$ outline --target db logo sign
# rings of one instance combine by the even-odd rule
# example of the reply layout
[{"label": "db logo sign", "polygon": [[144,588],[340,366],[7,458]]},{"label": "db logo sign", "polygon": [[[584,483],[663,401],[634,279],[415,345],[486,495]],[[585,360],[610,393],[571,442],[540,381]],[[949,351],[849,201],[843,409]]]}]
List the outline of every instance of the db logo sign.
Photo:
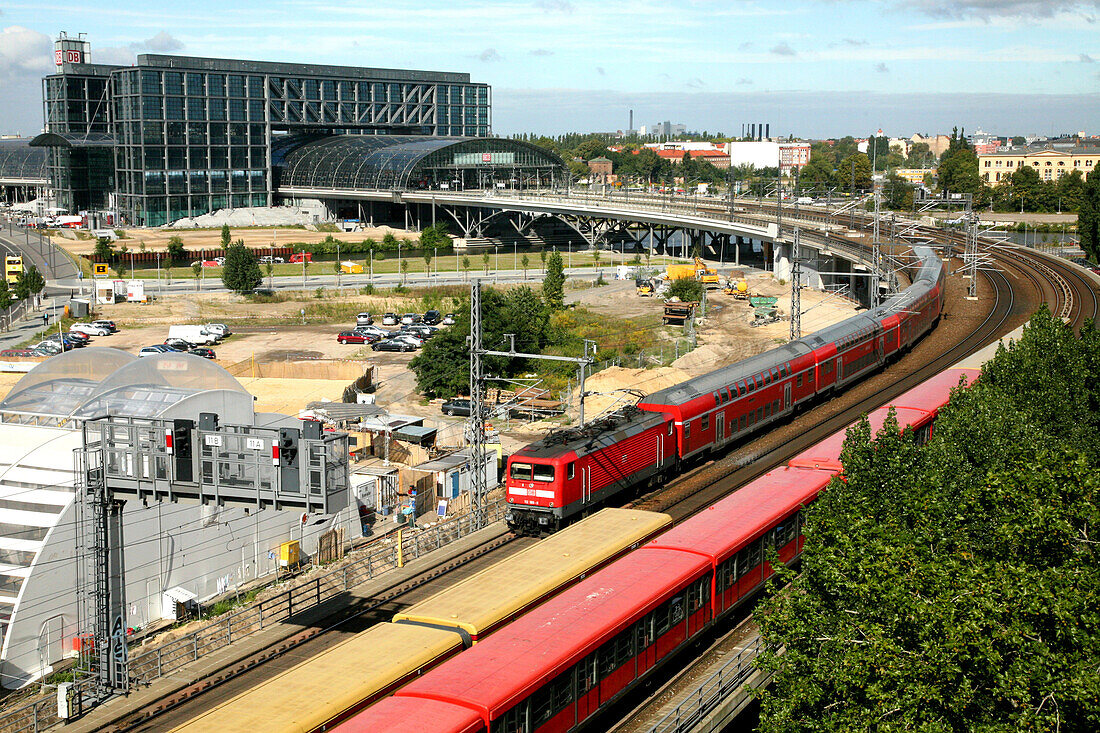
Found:
[{"label": "db logo sign", "polygon": [[482,156],[482,162],[488,163],[491,162],[491,153],[483,153]]},{"label": "db logo sign", "polygon": [[55,65],[62,65],[64,61],[64,51],[59,49],[55,51]]},{"label": "db logo sign", "polygon": [[59,49],[55,51],[55,63],[60,66],[65,62],[76,64],[82,63],[81,51],[77,50],[63,50]]}]

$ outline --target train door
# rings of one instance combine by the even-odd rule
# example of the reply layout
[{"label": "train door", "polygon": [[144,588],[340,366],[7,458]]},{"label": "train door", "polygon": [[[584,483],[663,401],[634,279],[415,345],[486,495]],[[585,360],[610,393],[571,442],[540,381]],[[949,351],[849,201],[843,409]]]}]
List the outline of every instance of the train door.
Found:
[{"label": "train door", "polygon": [[784,384],[784,409],[790,409],[792,403],[791,396],[791,385],[789,381]]},{"label": "train door", "polygon": [[725,419],[723,411],[718,413],[715,413],[716,427],[715,426],[716,434],[716,444],[720,444],[724,440],[725,432]]},{"label": "train door", "polygon": [[591,497],[591,466],[582,467],[581,482],[581,499],[582,503],[587,503]]}]

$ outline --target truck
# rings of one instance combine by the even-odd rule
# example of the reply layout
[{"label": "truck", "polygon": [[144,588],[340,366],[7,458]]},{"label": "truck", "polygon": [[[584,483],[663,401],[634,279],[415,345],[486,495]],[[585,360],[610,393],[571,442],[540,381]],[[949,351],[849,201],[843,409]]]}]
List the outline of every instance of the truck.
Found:
[{"label": "truck", "polygon": [[298,252],[291,255],[289,258],[289,263],[301,263],[303,262],[312,263],[312,254],[308,252]]},{"label": "truck", "polygon": [[148,300],[145,288],[145,282],[142,280],[132,280],[127,283],[126,290],[126,298],[127,302],[135,302],[146,303]]},{"label": "truck", "polygon": [[364,265],[350,261],[342,261],[340,264],[340,269],[342,274],[363,274],[363,266]]},{"label": "truck", "polygon": [[216,334],[199,325],[177,325],[169,327],[168,338],[179,338],[197,345],[212,345],[217,343],[219,338]]}]

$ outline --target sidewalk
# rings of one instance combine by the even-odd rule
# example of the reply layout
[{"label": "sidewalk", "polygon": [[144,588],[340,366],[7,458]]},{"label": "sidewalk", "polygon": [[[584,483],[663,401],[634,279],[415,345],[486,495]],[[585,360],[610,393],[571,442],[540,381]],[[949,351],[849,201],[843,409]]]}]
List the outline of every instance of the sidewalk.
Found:
[{"label": "sidewalk", "polygon": [[47,328],[42,318],[43,313],[49,313],[49,325],[56,328],[57,322],[57,314],[63,312],[63,301],[53,299],[44,302],[41,310],[28,309],[24,317],[16,321],[14,325],[7,331],[0,332],[0,349],[10,349]]}]

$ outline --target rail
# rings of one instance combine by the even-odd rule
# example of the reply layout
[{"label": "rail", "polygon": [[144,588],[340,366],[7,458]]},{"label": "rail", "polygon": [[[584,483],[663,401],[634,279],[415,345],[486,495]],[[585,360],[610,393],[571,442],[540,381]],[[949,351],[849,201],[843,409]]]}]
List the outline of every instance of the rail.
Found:
[{"label": "rail", "polygon": [[[252,635],[269,626],[316,607],[364,583],[398,567],[399,551],[406,560],[415,559],[479,530],[503,517],[506,504],[502,497],[487,504],[485,524],[477,524],[471,515],[461,516],[403,537],[400,547],[395,543],[380,547],[370,547],[360,556],[334,569],[323,572],[243,608],[221,615],[199,629],[145,652],[132,655],[128,661],[132,684],[148,684],[231,644]],[[0,733],[36,733],[60,722],[55,694],[49,694],[0,713]],[[78,697],[93,699],[94,678],[86,677],[74,682],[73,691]]]},{"label": "rail", "polygon": [[714,709],[735,689],[743,685],[752,673],[757,671],[753,663],[764,647],[763,638],[758,635],[752,641],[697,687],[685,700],[649,729],[646,733],[682,733],[689,731]]}]

